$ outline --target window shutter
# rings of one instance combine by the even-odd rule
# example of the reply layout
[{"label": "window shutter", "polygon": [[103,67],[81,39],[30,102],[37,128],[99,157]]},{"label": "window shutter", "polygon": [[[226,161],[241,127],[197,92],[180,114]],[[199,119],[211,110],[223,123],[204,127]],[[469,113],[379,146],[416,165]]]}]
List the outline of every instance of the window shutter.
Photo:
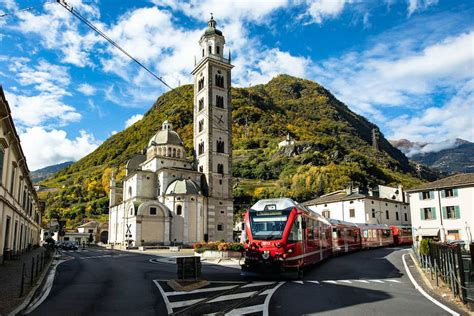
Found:
[{"label": "window shutter", "polygon": [[431,208],[432,218],[432,219],[436,220],[436,209],[437,208],[433,207]]},{"label": "window shutter", "polygon": [[447,209],[446,207],[442,207],[442,218],[445,219],[447,218]]},{"label": "window shutter", "polygon": [[419,192],[419,200],[423,200],[423,197],[422,192]]},{"label": "window shutter", "polygon": [[455,215],[457,219],[460,219],[460,207],[458,206],[454,206],[455,210]]},{"label": "window shutter", "polygon": [[425,220],[425,215],[424,217],[425,213],[424,215],[424,210],[422,207],[420,210],[421,220]]},{"label": "window shutter", "polygon": [[446,197],[446,193],[445,195],[446,191],[445,190],[441,190],[441,197],[444,198]]},{"label": "window shutter", "polygon": [[453,194],[456,198],[458,195],[458,189],[453,189]]},{"label": "window shutter", "polygon": [[430,199],[434,199],[434,191],[429,191],[429,197]]}]

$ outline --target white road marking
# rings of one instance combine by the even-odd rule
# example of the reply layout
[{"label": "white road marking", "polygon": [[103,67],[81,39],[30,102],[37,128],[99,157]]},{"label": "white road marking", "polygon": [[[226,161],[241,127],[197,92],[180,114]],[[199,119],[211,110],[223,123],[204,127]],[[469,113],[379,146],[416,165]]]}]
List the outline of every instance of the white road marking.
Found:
[{"label": "white road marking", "polygon": [[366,284],[370,283],[366,280],[359,280],[358,279],[354,280],[354,281],[362,283],[366,283]]},{"label": "white road marking", "polygon": [[153,281],[159,290],[162,295],[164,301],[167,309],[167,313],[170,314],[172,313],[172,309],[170,305],[170,303],[164,291],[160,285],[158,280],[153,280]]},{"label": "white road marking", "polygon": [[394,279],[386,279],[385,281],[396,283],[401,283],[401,281]]},{"label": "white road marking", "polygon": [[303,281],[292,281],[292,283],[300,284],[304,284]]},{"label": "white road marking", "polygon": [[351,284],[353,283],[349,280],[340,280],[337,282],[348,283],[346,284]]},{"label": "white road marking", "polygon": [[170,307],[173,308],[185,307],[187,306],[192,305],[201,301],[205,300],[205,298],[200,298],[202,299],[197,299],[182,301],[172,302],[170,303]]},{"label": "white road marking", "polygon": [[216,298],[208,302],[209,303],[214,303],[228,300],[232,300],[237,299],[249,297],[254,294],[258,292],[256,291],[250,291],[252,292],[248,292],[233,294],[223,295]]},{"label": "white road marking", "polygon": [[166,295],[169,296],[181,295],[190,294],[200,293],[218,291],[223,290],[227,290],[235,287],[238,285],[233,285],[229,286],[215,287],[199,289],[187,292],[185,291],[165,292]]},{"label": "white road marking", "polygon": [[262,305],[257,305],[240,308],[233,310],[230,312],[225,315],[243,315],[251,313],[261,312],[264,310],[265,306],[264,304],[260,304]]},{"label": "white road marking", "polygon": [[271,289],[269,293],[268,294],[265,299],[263,312],[263,316],[268,316],[269,312],[269,304],[272,296],[278,288],[284,284],[285,282],[283,281],[281,282],[279,282],[279,284]]},{"label": "white road marking", "polygon": [[325,280],[321,282],[331,284],[337,284],[337,281],[329,280]]},{"label": "white road marking", "polygon": [[263,286],[268,285],[275,284],[275,282],[266,282],[263,281],[259,282],[253,282],[249,284],[243,286],[242,288],[245,288],[259,286]]},{"label": "white road marking", "polygon": [[411,273],[408,267],[406,262],[405,257],[408,253],[404,253],[406,254],[403,254],[402,259],[404,266],[406,272],[410,280],[416,289],[426,298],[438,306],[452,315],[460,316],[458,315],[460,314],[452,310],[448,307],[433,298],[428,294],[424,291],[422,287],[418,285]]},{"label": "white road marking", "polygon": [[380,283],[385,283],[383,281],[379,280],[369,280],[369,282]]},{"label": "white road marking", "polygon": [[306,281],[308,282],[318,284],[320,284],[319,281],[313,280],[315,281]]}]

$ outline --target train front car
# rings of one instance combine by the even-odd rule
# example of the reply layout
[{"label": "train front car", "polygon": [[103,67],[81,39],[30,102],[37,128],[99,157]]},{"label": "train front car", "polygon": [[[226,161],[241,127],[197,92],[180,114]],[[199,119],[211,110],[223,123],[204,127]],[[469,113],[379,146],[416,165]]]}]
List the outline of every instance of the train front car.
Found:
[{"label": "train front car", "polygon": [[[247,239],[245,242],[245,261],[242,267],[242,275],[246,276],[253,275],[278,274],[283,275],[288,274],[292,276],[299,273],[302,265],[304,249],[303,238],[304,227],[302,214],[303,216],[304,211],[297,203],[290,199],[286,198],[274,199],[260,200],[248,210],[245,216],[245,226]],[[290,258],[294,258],[291,260],[286,260]]]}]

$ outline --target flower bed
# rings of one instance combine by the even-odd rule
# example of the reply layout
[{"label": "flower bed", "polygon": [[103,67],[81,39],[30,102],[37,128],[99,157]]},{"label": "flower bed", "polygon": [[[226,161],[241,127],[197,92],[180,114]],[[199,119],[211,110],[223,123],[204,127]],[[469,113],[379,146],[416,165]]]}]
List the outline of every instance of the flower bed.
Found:
[{"label": "flower bed", "polygon": [[244,245],[239,243],[233,242],[209,242],[207,243],[203,242],[201,243],[197,243],[193,245],[194,250],[196,254],[198,254],[203,258],[215,259],[220,258],[241,258],[244,250]]}]

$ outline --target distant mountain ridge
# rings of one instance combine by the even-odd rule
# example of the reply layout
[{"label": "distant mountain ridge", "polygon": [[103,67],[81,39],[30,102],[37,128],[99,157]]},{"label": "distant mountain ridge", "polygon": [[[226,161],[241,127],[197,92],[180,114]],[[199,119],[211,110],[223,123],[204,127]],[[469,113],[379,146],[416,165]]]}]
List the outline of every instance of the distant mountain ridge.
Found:
[{"label": "distant mountain ridge", "polygon": [[49,166],[30,172],[30,176],[33,182],[33,183],[37,183],[46,179],[51,176],[55,173],[65,168],[74,163],[74,161],[67,161],[65,162]]},{"label": "distant mountain ridge", "polygon": [[427,143],[412,142],[406,139],[394,140],[390,140],[390,143],[402,151],[414,162],[419,163],[442,172],[449,173],[454,173],[459,172],[470,173],[474,172],[474,143],[462,139],[456,138],[453,142]]}]

